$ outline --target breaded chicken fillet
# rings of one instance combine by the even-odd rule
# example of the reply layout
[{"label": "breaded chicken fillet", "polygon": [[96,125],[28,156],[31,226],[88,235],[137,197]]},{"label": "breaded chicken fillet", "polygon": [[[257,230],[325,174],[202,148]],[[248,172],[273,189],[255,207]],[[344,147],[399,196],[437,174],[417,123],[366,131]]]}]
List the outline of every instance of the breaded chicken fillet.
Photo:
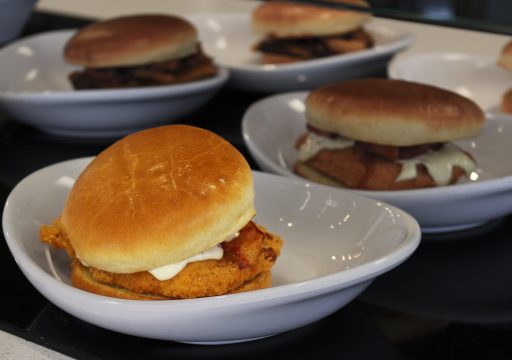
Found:
[{"label": "breaded chicken fillet", "polygon": [[40,236],[42,241],[56,248],[65,249],[72,261],[72,281],[79,288],[86,290],[95,282],[108,286],[99,293],[110,296],[110,286],[117,287],[116,292],[126,294],[126,298],[136,298],[174,299],[204,297],[244,291],[250,287],[252,282],[256,282],[264,287],[270,286],[271,281],[270,270],[280,253],[282,242],[281,238],[269,233],[263,228],[256,225],[251,221],[242,229],[237,237],[229,241],[221,243],[223,250],[223,257],[219,260],[207,260],[190,263],[176,276],[168,280],[160,281],[148,272],[138,272],[130,274],[118,274],[84,266],[76,256],[71,245],[58,220],[51,225],[43,226],[40,231]]}]

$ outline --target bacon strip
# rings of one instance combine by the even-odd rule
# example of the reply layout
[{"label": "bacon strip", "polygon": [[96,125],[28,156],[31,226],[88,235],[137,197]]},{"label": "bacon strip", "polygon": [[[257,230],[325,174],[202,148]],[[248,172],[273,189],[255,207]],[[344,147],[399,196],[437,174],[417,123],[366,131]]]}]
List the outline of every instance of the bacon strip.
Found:
[{"label": "bacon strip", "polygon": [[[404,159],[409,159],[423,154],[430,150],[438,150],[442,145],[441,143],[424,144],[412,146],[400,146],[384,145],[359,141],[355,141],[354,150],[366,154],[380,157],[392,161]],[[340,137],[340,135],[335,133],[331,133],[314,127],[308,124],[307,127],[308,131],[312,132],[318,135],[333,139]],[[298,149],[305,140],[305,133],[299,140],[296,146]]]}]

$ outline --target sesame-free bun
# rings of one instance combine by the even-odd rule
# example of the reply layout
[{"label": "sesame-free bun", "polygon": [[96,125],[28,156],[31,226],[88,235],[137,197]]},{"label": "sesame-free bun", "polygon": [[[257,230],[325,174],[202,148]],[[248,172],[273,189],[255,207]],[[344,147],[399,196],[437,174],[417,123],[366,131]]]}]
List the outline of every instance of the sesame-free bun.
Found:
[{"label": "sesame-free bun", "polygon": [[197,32],[193,25],[183,18],[167,15],[134,15],[115,18],[95,23],[81,29],[69,40],[64,49],[64,57],[69,63],[86,67],[117,67],[142,65],[170,60],[190,55],[197,52]]},{"label": "sesame-free bun", "polygon": [[329,85],[313,90],[306,99],[306,115],[308,124],[316,128],[355,140],[383,145],[406,146],[450,141],[473,136],[481,131],[485,118],[483,111],[472,101],[455,93],[432,86],[399,80],[377,79],[362,79]]},{"label": "sesame-free bun", "polygon": [[504,45],[501,52],[499,58],[498,56],[497,64],[503,68],[507,70],[512,70],[512,41],[509,41],[508,43]]},{"label": "sesame-free bun", "polygon": [[250,221],[255,214],[253,182],[250,168],[243,156],[228,142],[209,131],[187,125],[170,125],[138,132],[121,139],[99,154],[78,177],[68,196],[61,218],[61,225],[77,256],[84,264],[113,273],[130,273],[149,270],[172,263],[176,263],[220,243],[234,234]]},{"label": "sesame-free bun", "polygon": [[[256,8],[252,15],[252,28],[255,33],[266,36],[272,36],[280,38],[287,37],[299,37],[322,36],[342,34],[357,29],[371,18],[370,13],[347,10],[340,10],[323,7],[282,2],[275,2],[267,2]],[[352,0],[348,2],[358,5],[368,6],[365,1]]]}]

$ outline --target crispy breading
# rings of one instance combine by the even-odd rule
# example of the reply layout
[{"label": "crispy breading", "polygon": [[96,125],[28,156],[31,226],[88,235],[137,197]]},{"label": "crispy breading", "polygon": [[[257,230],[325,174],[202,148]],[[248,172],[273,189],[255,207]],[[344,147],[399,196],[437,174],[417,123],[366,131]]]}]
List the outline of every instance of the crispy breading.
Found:
[{"label": "crispy breading", "polygon": [[76,256],[74,250],[71,245],[60,224],[60,218],[58,218],[50,225],[42,225],[40,228],[40,237],[41,241],[50,245],[55,248],[60,248],[65,250],[70,258],[75,258]]},{"label": "crispy breading", "polygon": [[93,278],[100,282],[117,286],[139,293],[146,293],[160,295],[170,298],[192,298],[219,295],[224,294],[242,285],[262,272],[270,270],[280,252],[282,242],[280,238],[263,231],[251,222],[240,231],[240,235],[231,241],[223,244],[224,252],[223,258],[219,260],[207,260],[190,263],[176,276],[168,280],[160,281],[147,272],[139,272],[131,274],[115,274],[92,268],[89,269]]},{"label": "crispy breading", "polygon": [[[83,266],[77,259],[72,264],[72,271],[71,275],[74,286],[81,289],[101,295],[132,300],[170,300],[170,299],[162,296],[150,294],[140,294],[123,288],[101,283],[93,279],[87,267]],[[231,294],[255,290],[270,287],[272,282],[272,276],[270,270],[257,275],[255,278],[251,279],[240,286],[227,293],[227,294]]]},{"label": "crispy breading", "polygon": [[[413,189],[437,186],[429,174],[425,166],[421,164],[417,164],[417,176],[413,179],[401,181],[396,181],[402,167],[400,163],[389,161],[381,157],[357,151],[354,147],[338,150],[324,149],[320,151],[313,157],[306,162],[307,166],[349,188],[372,190],[392,190]],[[458,166],[454,166],[452,172],[450,184],[456,183],[460,177],[465,176],[465,170]],[[296,166],[294,171],[300,175],[304,176]]]},{"label": "crispy breading", "polygon": [[[176,276],[168,280],[160,281],[148,272],[139,272],[131,274],[115,274],[90,267],[86,268],[74,256],[72,276],[73,286],[88,289],[93,280],[100,284],[113,286],[123,292],[140,294],[144,297],[159,299],[164,298],[172,299],[191,298],[220,295],[228,293],[251,289],[250,282],[258,277],[261,273],[269,272],[280,253],[282,242],[281,238],[270,233],[250,221],[240,232],[239,236],[228,242],[221,243],[225,253],[221,260],[207,260],[190,263]],[[41,229],[41,240],[57,248],[71,248],[70,244],[57,221],[50,226],[46,226]],[[85,276],[83,269],[87,270]]]}]

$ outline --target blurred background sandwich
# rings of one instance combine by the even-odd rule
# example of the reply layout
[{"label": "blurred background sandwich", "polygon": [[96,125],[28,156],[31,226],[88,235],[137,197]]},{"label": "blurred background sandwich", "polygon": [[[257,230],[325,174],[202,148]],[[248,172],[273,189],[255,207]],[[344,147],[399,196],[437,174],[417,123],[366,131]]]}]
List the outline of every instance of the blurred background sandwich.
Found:
[{"label": "blurred background sandwich", "polygon": [[452,141],[477,135],[483,128],[485,118],[482,110],[472,101],[455,93],[432,86],[397,80],[375,79],[362,79],[324,86],[311,92],[306,100],[307,132],[298,141],[299,158],[295,165],[295,173],[314,181],[356,189],[377,190],[400,190],[440,186],[452,184],[476,171],[476,163],[472,157],[457,146]]},{"label": "blurred background sandwich", "polygon": [[[512,71],[512,41],[509,41],[503,48],[498,58],[497,63],[499,66],[508,71]],[[512,114],[512,88],[506,91],[502,96],[501,101],[501,111],[505,113]]]},{"label": "blurred background sandwich", "polygon": [[259,289],[271,286],[271,269],[280,253],[282,240],[251,221],[255,214],[252,172],[243,156],[228,142],[209,131],[185,125],[171,125],[138,132],[120,140],[98,155],[79,176],[70,192],[61,215],[53,224],[41,226],[40,235],[42,241],[55,247],[65,249],[71,259],[71,278],[73,286],[97,294],[126,299],[155,300],[205,297]]},{"label": "blurred background sandwich", "polygon": [[[262,36],[262,40],[255,46],[255,50],[262,53],[262,64],[277,64],[301,61],[363,50],[372,46],[373,42],[371,35],[364,30],[363,26],[371,17],[370,13],[350,10],[341,10],[311,5],[288,2],[270,1],[256,8],[252,15],[252,28],[255,33]],[[369,6],[364,0],[343,0],[347,3],[367,7]]]},{"label": "blurred background sandwich", "polygon": [[64,50],[64,58],[68,63],[84,67],[84,69],[70,74],[70,79],[75,89],[91,89],[120,88],[176,84],[202,79],[214,76],[217,70],[212,60],[202,52],[198,39],[197,31],[192,24],[183,18],[167,15],[134,15],[115,18],[95,23],[80,29],[67,43]]}]

